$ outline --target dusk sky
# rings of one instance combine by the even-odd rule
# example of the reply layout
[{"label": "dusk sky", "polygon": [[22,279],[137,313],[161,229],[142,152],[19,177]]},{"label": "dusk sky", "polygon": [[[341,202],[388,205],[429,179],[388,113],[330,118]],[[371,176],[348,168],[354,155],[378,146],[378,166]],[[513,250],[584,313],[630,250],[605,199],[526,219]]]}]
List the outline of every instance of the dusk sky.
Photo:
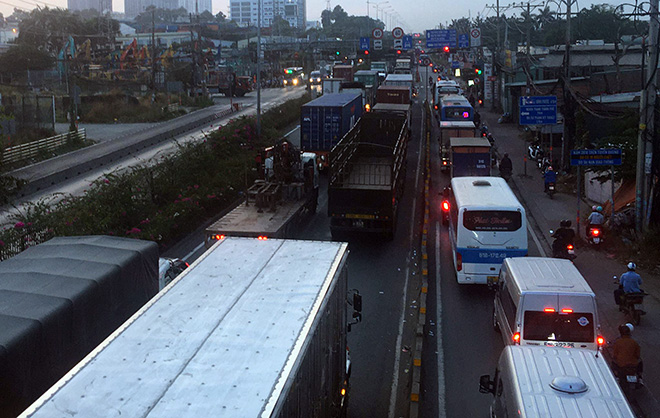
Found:
[{"label": "dusk sky", "polygon": [[[465,2],[461,2],[453,0],[382,0],[377,2],[370,2],[370,16],[374,17],[376,13],[376,3],[379,3],[379,16],[383,16],[382,9],[386,10],[385,22],[389,27],[390,17],[398,14],[400,18],[392,17],[399,20],[407,32],[422,32],[427,29],[433,29],[440,23],[444,24],[457,18],[480,15],[490,16],[494,15],[494,11],[486,8],[487,4],[492,5],[496,1],[476,0]],[[49,0],[45,2],[37,0],[0,0],[0,11],[7,16],[11,14],[14,7],[18,7],[29,10],[35,8],[35,5],[66,8],[66,0]],[[346,0],[340,1],[330,0],[331,9],[340,4],[350,15],[367,15],[367,0]],[[327,2],[323,0],[307,0],[307,14],[308,20],[320,20],[321,11],[326,8]],[[227,15],[229,14],[229,0],[213,0],[213,13],[221,11]],[[113,0],[113,7],[115,11],[124,11],[124,0]],[[578,5],[582,8],[590,6],[591,2],[579,2]],[[518,14],[520,9],[506,11],[507,15]],[[615,5],[624,3],[623,0],[608,2]],[[551,10],[557,10],[556,3],[550,3]],[[516,3],[502,1],[501,5]]]}]

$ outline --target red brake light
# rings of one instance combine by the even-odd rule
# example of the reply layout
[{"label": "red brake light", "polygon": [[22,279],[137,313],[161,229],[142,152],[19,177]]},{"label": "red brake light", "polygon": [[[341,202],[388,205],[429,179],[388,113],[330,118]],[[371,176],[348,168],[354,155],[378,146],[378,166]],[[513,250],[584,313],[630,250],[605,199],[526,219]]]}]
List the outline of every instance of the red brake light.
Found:
[{"label": "red brake light", "polygon": [[446,200],[442,202],[442,207],[443,211],[448,212],[450,209],[450,203]]},{"label": "red brake light", "polygon": [[219,235],[215,235],[214,234],[213,239],[218,240],[222,240],[226,237],[225,236],[224,234],[217,234]]},{"label": "red brake light", "polygon": [[573,310],[569,308],[564,308],[566,309],[562,309],[561,312],[564,313],[573,313]]},{"label": "red brake light", "polygon": [[447,161],[443,161],[443,165],[447,165]]},{"label": "red brake light", "polygon": [[568,246],[567,244],[567,249],[569,250],[573,250],[574,248],[575,247],[571,244],[569,244]]},{"label": "red brake light", "polygon": [[514,333],[512,338],[514,343],[517,344],[521,343],[520,342],[520,339],[521,337],[519,332],[515,332],[517,333]]},{"label": "red brake light", "polygon": [[602,346],[605,345],[605,341],[606,342],[604,337],[599,335],[597,338],[597,342],[598,346]]},{"label": "red brake light", "polygon": [[555,309],[553,308],[544,308],[544,312],[549,312],[547,313],[555,312]]},{"label": "red brake light", "polygon": [[456,252],[456,270],[460,272],[461,270],[462,272],[462,255],[458,252]]},{"label": "red brake light", "polygon": [[437,104],[436,106],[435,104],[434,109],[437,110],[438,108]]},{"label": "red brake light", "polygon": [[598,229],[592,229],[592,235],[594,236],[598,236],[600,234],[600,230]]},{"label": "red brake light", "polygon": [[482,104],[483,102],[482,98],[481,100],[480,98],[478,101],[479,104]]},{"label": "red brake light", "polygon": [[263,236],[258,236],[258,240],[267,240],[268,238],[269,237]]}]

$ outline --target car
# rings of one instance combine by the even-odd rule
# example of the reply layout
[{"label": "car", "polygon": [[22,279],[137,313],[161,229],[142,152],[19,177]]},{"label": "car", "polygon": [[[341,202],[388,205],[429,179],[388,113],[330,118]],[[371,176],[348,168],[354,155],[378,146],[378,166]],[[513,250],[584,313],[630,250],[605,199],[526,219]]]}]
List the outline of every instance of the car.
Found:
[{"label": "car", "polygon": [[320,71],[316,70],[317,71],[312,71],[309,78],[309,84],[312,85],[320,85],[322,81],[322,76]]},{"label": "car", "polygon": [[189,264],[183,260],[179,258],[159,257],[159,290],[161,290],[166,286],[188,267],[189,267]]}]

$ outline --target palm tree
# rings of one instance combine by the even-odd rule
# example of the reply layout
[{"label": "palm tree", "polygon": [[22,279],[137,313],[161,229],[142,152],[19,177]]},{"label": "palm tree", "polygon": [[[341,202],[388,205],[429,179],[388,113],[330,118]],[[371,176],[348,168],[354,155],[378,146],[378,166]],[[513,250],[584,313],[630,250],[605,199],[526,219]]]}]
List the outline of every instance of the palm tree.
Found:
[{"label": "palm tree", "polygon": [[539,12],[536,16],[536,26],[539,30],[543,28],[545,24],[556,20],[556,12],[550,10],[548,6],[547,6]]}]

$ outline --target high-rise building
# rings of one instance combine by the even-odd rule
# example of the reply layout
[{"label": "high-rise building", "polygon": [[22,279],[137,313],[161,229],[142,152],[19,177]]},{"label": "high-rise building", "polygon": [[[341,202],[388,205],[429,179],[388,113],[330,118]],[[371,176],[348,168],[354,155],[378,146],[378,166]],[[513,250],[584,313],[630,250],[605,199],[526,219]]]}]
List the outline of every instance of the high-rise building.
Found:
[{"label": "high-rise building", "polygon": [[[275,16],[280,16],[287,21],[293,27],[304,29],[306,24],[306,0],[262,0],[262,27],[267,27],[271,26]],[[258,23],[258,0],[230,0],[230,19],[234,21],[241,26],[256,26]]]},{"label": "high-rise building", "polygon": [[[124,0],[124,4],[125,14],[127,18],[133,18],[145,11],[148,7],[153,5],[157,8],[166,9],[178,9],[183,7],[190,13],[201,13],[205,11],[208,11],[212,13],[212,0]],[[88,0],[68,0],[71,1],[90,1]]]},{"label": "high-rise building", "polygon": [[96,10],[102,13],[112,12],[112,0],[67,0],[67,6],[68,10],[73,11],[79,11],[83,10],[92,9]]}]

